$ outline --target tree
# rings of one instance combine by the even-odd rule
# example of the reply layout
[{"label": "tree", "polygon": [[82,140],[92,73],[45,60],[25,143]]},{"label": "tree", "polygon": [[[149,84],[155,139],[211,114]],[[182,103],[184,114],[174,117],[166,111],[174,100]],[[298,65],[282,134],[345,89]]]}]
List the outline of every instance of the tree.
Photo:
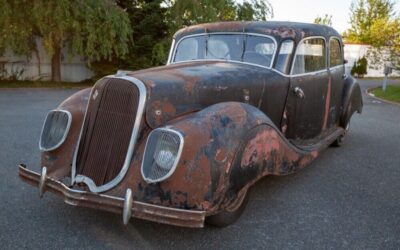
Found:
[{"label": "tree", "polygon": [[394,6],[394,2],[391,0],[361,0],[352,2],[350,13],[351,11],[351,28],[345,33],[346,41],[370,44],[373,48],[369,51],[368,55],[370,59],[381,64],[387,61],[391,61],[400,68],[400,17],[395,15]]},{"label": "tree", "polygon": [[346,39],[353,42],[368,43],[372,41],[371,33],[371,29],[375,23],[379,20],[387,20],[391,19],[394,15],[394,2],[391,0],[354,0],[351,5],[350,12],[350,21],[351,27],[346,33]]},{"label": "tree", "polygon": [[235,20],[250,21],[254,20],[259,21],[265,21],[273,16],[273,8],[266,0],[245,0],[241,3],[237,3],[232,0],[176,0],[170,3],[169,22],[172,34],[181,27],[201,23],[220,21],[230,21]]},{"label": "tree", "polygon": [[239,2],[236,6],[236,12],[237,14],[235,19],[237,20],[250,21],[265,21],[268,19],[273,17],[273,9],[272,5],[268,2],[263,0],[252,0],[251,2],[247,1],[244,1],[241,5]]},{"label": "tree", "polygon": [[23,1],[13,0],[5,0],[9,7],[9,11],[7,18],[3,18],[1,25],[7,28],[2,32],[5,34],[7,42],[16,54],[28,54],[36,48],[35,38],[39,37],[42,38],[45,49],[51,58],[52,80],[59,82],[61,79],[61,69],[62,49],[68,46],[68,51],[72,56],[78,54],[86,57],[89,61],[102,59],[103,58],[110,59],[114,56],[121,57],[128,52],[128,43],[131,33],[128,16],[124,10],[118,7],[114,1],[106,0],[88,0],[84,1],[76,0],[60,0],[56,1],[34,0],[27,0]]},{"label": "tree", "polygon": [[314,23],[323,25],[332,26],[332,15],[325,14],[325,16],[323,17],[318,16],[314,19]]},{"label": "tree", "polygon": [[371,27],[370,31],[370,35],[371,39],[368,43],[374,47],[368,52],[368,54],[373,62],[381,65],[387,62],[392,62],[393,66],[400,70],[400,18],[394,20],[380,19],[375,21]]},{"label": "tree", "polygon": [[166,13],[166,8],[161,5],[164,0],[118,0],[117,3],[121,8],[125,9],[129,17],[131,25],[135,38],[129,44],[129,52],[124,60],[121,60],[120,65],[121,68],[137,69],[146,68],[158,65],[166,61],[164,47],[164,41],[168,35],[168,28],[165,17]]}]

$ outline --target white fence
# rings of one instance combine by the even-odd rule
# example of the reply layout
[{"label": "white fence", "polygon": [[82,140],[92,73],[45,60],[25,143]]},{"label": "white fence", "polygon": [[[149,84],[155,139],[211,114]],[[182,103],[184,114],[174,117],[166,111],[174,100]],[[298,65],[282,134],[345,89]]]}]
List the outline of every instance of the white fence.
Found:
[{"label": "white fence", "polygon": [[[348,61],[347,65],[346,66],[346,73],[349,75],[354,64],[357,60],[365,56],[367,58],[368,62],[367,75],[366,73],[365,77],[383,77],[384,75],[384,65],[376,65],[372,64],[372,60],[371,60],[367,57],[367,53],[371,46],[363,44],[345,44],[344,49],[344,56]],[[400,72],[398,71],[393,71],[393,73],[389,76],[400,76]]]},{"label": "white fence", "polygon": [[[10,50],[6,50],[5,54],[0,57],[0,75],[3,78],[8,78],[13,76],[17,76],[19,80],[50,80],[51,76],[51,59],[47,54],[39,39],[37,40],[38,56],[35,52],[28,58],[25,56],[17,56]],[[86,62],[81,56],[75,56],[71,58],[68,57],[68,51],[65,49],[62,50],[61,71],[61,80],[65,82],[78,82],[93,77],[93,72],[87,67]]]}]

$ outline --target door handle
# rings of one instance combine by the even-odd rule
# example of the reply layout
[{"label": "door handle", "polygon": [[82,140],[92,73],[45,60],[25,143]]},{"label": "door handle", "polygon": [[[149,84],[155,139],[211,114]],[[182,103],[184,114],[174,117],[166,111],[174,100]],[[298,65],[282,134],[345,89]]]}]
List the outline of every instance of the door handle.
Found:
[{"label": "door handle", "polygon": [[301,99],[305,98],[305,95],[303,90],[299,87],[295,87],[293,90],[296,95]]}]

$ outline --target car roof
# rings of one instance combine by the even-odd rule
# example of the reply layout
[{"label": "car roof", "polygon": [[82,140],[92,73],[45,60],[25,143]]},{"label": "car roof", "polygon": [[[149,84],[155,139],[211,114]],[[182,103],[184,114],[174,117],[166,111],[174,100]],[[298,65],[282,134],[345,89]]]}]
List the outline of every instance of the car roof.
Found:
[{"label": "car roof", "polygon": [[228,32],[236,32],[253,33],[272,36],[279,42],[286,39],[292,39],[296,42],[298,42],[304,38],[315,36],[321,36],[328,40],[330,37],[334,36],[339,38],[342,43],[341,36],[336,30],[329,26],[316,24],[293,22],[269,21],[232,21],[228,22],[221,22],[200,24],[191,26],[181,29],[175,33],[174,38],[177,41],[186,36],[191,35],[207,33]]}]

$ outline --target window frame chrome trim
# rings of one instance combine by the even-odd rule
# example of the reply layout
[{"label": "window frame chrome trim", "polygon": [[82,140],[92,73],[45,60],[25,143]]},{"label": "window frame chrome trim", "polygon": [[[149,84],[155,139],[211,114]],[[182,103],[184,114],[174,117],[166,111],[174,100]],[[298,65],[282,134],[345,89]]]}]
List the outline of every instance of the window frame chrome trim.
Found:
[{"label": "window frame chrome trim", "polygon": [[[180,160],[184,145],[184,140],[183,136],[180,132],[169,127],[162,127],[153,130],[150,132],[147,138],[142,160],[141,165],[141,174],[143,179],[148,183],[156,183],[161,182],[167,179],[172,176],[176,169]],[[168,173],[168,174],[159,179],[153,180],[145,177],[143,170],[144,166],[144,158],[146,154],[148,143],[151,136],[155,131],[163,131],[176,134],[179,138],[180,139],[180,143],[176,159],[175,160],[174,164]]]},{"label": "window frame chrome trim", "polygon": [[[290,71],[290,76],[293,77],[303,76],[308,75],[312,75],[328,71],[328,65],[327,52],[328,46],[327,48],[326,38],[323,36],[310,36],[302,39],[296,44],[296,47],[295,52],[293,56],[293,59]],[[324,40],[325,50],[324,49],[325,57],[325,68],[321,70],[310,72],[303,73],[297,74],[293,74],[293,70],[297,53],[298,51],[299,45],[305,41],[312,39],[322,39]]]},{"label": "window frame chrome trim", "polygon": [[[288,41],[291,41],[293,43],[293,47],[291,52],[290,55],[290,59],[293,63],[294,57],[294,55],[296,51],[297,47],[296,41],[292,38],[286,38],[282,40],[281,39],[279,46],[279,52],[277,49],[276,54],[276,56],[279,57],[282,46],[282,44]],[[284,76],[290,77],[290,74],[292,63],[290,63],[290,69],[289,74],[287,74],[275,68],[276,66],[276,62],[275,62],[273,67],[270,69],[272,69],[280,73]]]},{"label": "window frame chrome trim", "polygon": [[[84,118],[80,132],[79,137],[74,154],[71,172],[71,186],[75,183],[85,183],[88,187],[91,192],[96,193],[100,193],[108,190],[114,187],[122,181],[126,174],[129,168],[133,155],[138,136],[147,98],[147,91],[146,87],[144,83],[138,79],[134,77],[125,75],[112,75],[104,77],[105,78],[122,79],[130,82],[138,88],[139,92],[139,101],[134,124],[127,152],[124,163],[118,175],[112,180],[105,184],[100,186],[96,186],[93,180],[86,176],[80,175],[76,175],[76,161],[82,134],[90,101],[89,100],[86,109]],[[93,87],[90,93],[89,98],[91,98],[94,87]]]},{"label": "window frame chrome trim", "polygon": [[167,65],[169,64],[173,57],[172,56],[174,52],[175,44],[176,41],[174,37],[171,44],[171,46],[168,57],[167,61]]},{"label": "window frame chrome trim", "polygon": [[[329,46],[327,56],[328,54],[328,65],[329,69],[333,69],[337,67],[343,67],[345,66],[343,62],[344,62],[344,52],[343,43],[342,43],[340,38],[336,36],[331,36],[329,39]],[[339,44],[340,52],[341,59],[340,57],[340,59],[342,63],[338,65],[331,67],[330,57],[331,47],[331,40],[337,40]]]},{"label": "window frame chrome trim", "polygon": [[[72,116],[70,112],[66,110],[62,109],[52,109],[54,110],[50,110],[47,114],[43,124],[42,127],[39,143],[39,148],[41,152],[45,152],[52,151],[60,147],[65,141],[68,135],[72,122]],[[61,141],[54,146],[49,148],[46,148],[42,147],[42,139],[45,126],[48,116],[54,112],[59,112],[66,113],[68,117],[68,121],[66,129],[62,138]]]},{"label": "window frame chrome trim", "polygon": [[174,64],[182,62],[201,61],[219,60],[224,61],[232,62],[236,62],[247,63],[235,60],[212,59],[200,59],[183,61],[175,62],[171,61],[175,58],[176,54],[176,50],[179,45],[184,39],[193,37],[209,35],[246,35],[262,37],[270,38],[273,42],[275,47],[271,62],[269,67],[257,64],[248,63],[246,64],[257,65],[264,68],[272,69],[274,64],[278,47],[278,44],[274,36],[255,33],[241,32],[205,32],[207,33],[203,33],[188,35],[183,37],[178,40],[178,41],[175,46],[175,41],[173,44],[174,47],[171,47],[171,51],[173,51],[172,55],[170,55],[167,65]]}]

